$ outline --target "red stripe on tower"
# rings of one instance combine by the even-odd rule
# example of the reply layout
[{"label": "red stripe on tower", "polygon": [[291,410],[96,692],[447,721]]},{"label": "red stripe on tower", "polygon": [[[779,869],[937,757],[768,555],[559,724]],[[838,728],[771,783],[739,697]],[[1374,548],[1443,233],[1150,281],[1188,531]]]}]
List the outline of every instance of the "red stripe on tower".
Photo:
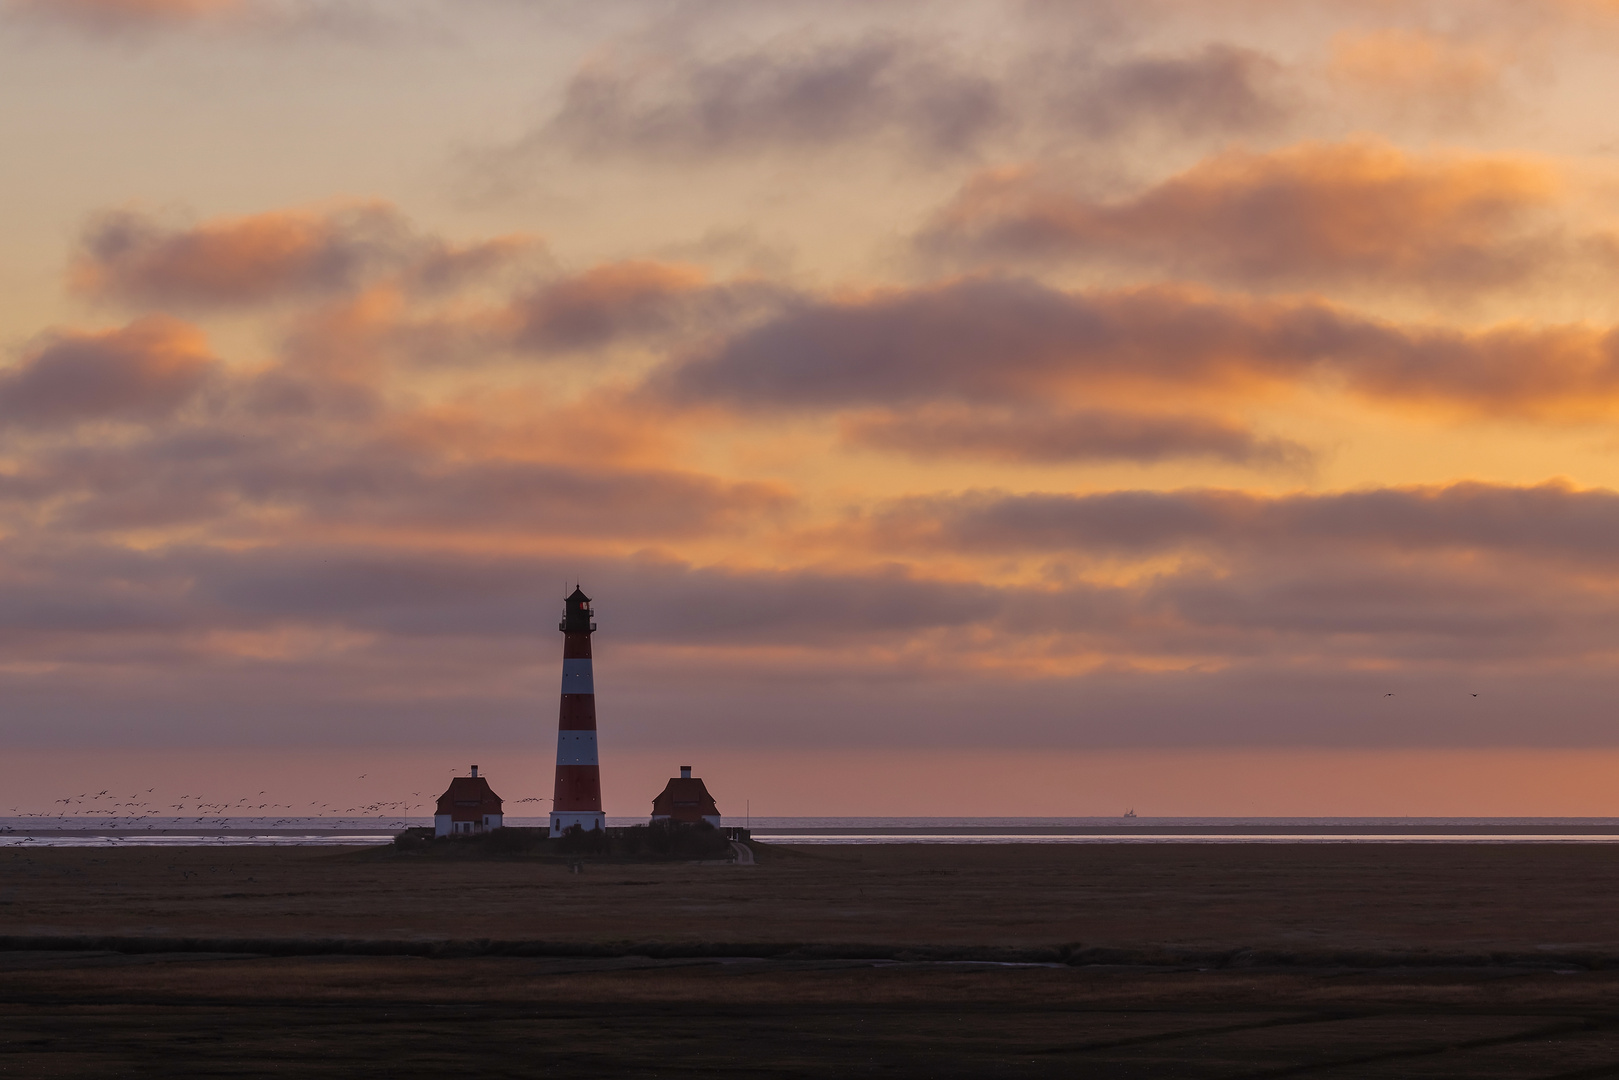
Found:
[{"label": "red stripe on tower", "polygon": [[565,633],[556,776],[552,811],[550,817],[550,835],[555,836],[577,824],[587,831],[606,828],[601,801],[590,635],[596,630],[589,598],[578,588],[565,600],[565,616],[558,628]]}]

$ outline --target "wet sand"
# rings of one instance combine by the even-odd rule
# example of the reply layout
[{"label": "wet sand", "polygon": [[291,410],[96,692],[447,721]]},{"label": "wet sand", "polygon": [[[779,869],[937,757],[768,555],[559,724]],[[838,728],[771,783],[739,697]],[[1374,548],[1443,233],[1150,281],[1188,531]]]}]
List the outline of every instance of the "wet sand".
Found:
[{"label": "wet sand", "polygon": [[[575,875],[562,864],[527,861],[410,861],[374,852],[297,849],[0,851],[0,1076],[423,1076],[468,1066],[485,1076],[822,1076],[880,1073],[907,1076],[1619,1076],[1619,849],[1598,845],[1186,845],[1139,846],[913,846],[802,849],[762,844],[757,867],[595,863]],[[1054,966],[1004,967],[933,962],[954,959],[1022,960]]]}]

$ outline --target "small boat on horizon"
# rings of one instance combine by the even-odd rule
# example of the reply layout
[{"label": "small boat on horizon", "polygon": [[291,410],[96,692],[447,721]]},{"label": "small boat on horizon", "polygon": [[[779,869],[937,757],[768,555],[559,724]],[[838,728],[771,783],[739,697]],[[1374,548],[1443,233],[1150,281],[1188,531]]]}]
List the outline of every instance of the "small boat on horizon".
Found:
[{"label": "small boat on horizon", "polygon": [[1122,816],[1125,818],[1133,818],[1138,817],[1132,808],[1126,810]]}]

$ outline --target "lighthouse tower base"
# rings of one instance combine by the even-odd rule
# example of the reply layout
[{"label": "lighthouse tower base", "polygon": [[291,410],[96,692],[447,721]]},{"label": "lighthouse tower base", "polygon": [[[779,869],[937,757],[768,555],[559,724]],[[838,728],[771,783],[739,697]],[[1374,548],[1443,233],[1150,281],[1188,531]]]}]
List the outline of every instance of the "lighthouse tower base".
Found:
[{"label": "lighthouse tower base", "polygon": [[605,814],[600,811],[553,811],[550,816],[550,825],[549,836],[558,838],[569,828],[578,824],[584,831],[605,830]]}]

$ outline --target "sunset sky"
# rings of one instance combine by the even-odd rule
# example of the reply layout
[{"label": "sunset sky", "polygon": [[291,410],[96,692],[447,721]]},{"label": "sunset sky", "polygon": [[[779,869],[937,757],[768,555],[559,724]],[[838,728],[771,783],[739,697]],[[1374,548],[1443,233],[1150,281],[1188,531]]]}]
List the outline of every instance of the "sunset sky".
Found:
[{"label": "sunset sky", "polygon": [[1498,2],[565,3],[465,0],[0,0],[0,795],[38,811],[80,777],[322,792],[372,763],[404,792],[478,759],[504,796],[548,796],[561,657],[560,600],[577,580],[594,599],[601,758],[609,814],[640,814],[676,764],[693,761],[730,815],[898,813],[1619,814],[1619,3]]}]

